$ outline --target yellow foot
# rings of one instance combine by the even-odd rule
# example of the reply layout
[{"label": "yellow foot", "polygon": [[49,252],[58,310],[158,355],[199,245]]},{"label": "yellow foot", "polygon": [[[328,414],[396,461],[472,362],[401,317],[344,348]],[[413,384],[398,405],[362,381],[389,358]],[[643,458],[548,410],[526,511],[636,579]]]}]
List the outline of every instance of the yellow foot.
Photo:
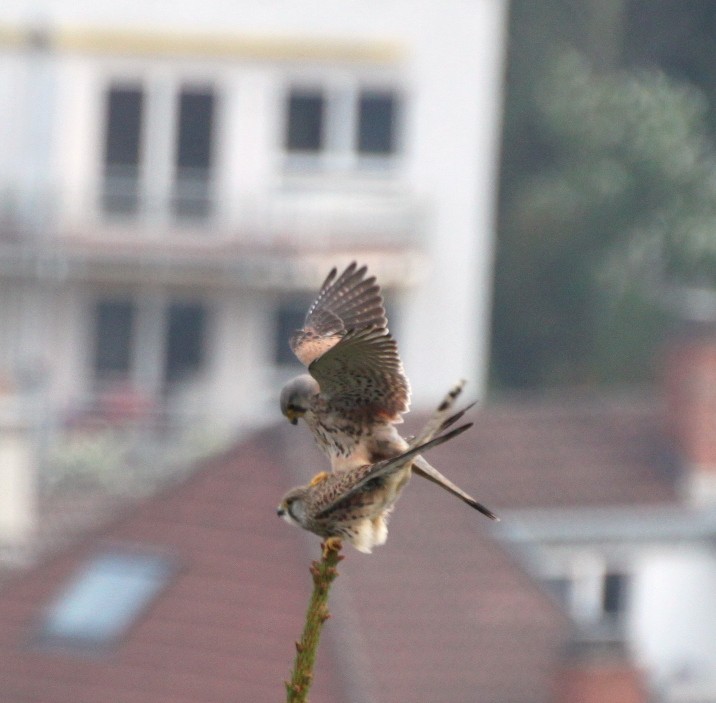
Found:
[{"label": "yellow foot", "polygon": [[340,551],[342,547],[342,540],[338,537],[330,537],[325,540],[322,546],[323,550],[323,557],[326,557],[330,551]]},{"label": "yellow foot", "polygon": [[315,475],[311,480],[309,484],[311,487],[315,486],[319,484],[328,478],[329,474],[328,472],[322,471]]}]

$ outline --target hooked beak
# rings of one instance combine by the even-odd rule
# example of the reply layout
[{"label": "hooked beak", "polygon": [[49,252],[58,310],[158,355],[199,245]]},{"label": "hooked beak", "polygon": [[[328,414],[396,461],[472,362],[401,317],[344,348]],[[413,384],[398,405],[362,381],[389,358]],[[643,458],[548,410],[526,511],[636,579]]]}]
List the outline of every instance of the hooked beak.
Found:
[{"label": "hooked beak", "polygon": [[277,515],[280,517],[284,517],[286,513],[285,509],[283,507],[279,507],[277,510]]},{"label": "hooked beak", "polygon": [[300,414],[293,410],[290,409],[286,411],[286,416],[289,421],[292,425],[297,425],[299,420]]}]

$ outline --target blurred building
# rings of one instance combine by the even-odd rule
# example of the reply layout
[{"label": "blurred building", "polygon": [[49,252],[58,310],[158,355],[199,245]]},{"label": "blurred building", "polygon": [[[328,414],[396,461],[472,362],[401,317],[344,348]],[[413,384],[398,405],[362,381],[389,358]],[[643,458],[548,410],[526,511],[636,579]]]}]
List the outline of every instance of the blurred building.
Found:
[{"label": "blurred building", "polygon": [[[329,601],[332,614],[322,639],[311,700],[315,703],[401,703],[405,701],[505,703],[714,703],[716,699],[716,492],[716,336],[682,339],[666,357],[665,389],[582,397],[520,398],[481,408],[470,431],[430,453],[435,465],[502,516],[496,525],[418,476],[411,481],[391,518],[389,541],[368,557],[348,547]],[[0,593],[0,697],[9,703],[161,703],[207,703],[278,700],[292,661],[311,586],[308,563],[319,555],[318,538],[285,525],[272,508],[288,487],[311,477],[319,454],[306,430],[283,424],[262,431],[204,465],[186,481],[150,499],[6,583]],[[411,417],[407,430],[417,429],[421,418]]]},{"label": "blurred building", "polygon": [[331,267],[355,259],[368,263],[387,291],[392,322],[419,405],[436,398],[458,377],[471,379],[472,394],[482,395],[485,374],[505,4],[502,0],[438,3],[425,0],[265,2],[222,1],[164,3],[42,0],[31,2],[8,1],[0,9],[0,144],[0,383],[7,392],[40,389],[52,412],[66,416],[84,412],[133,413],[156,410],[246,427],[276,415],[275,399],[282,380],[295,371],[285,340],[301,320],[307,303]]}]

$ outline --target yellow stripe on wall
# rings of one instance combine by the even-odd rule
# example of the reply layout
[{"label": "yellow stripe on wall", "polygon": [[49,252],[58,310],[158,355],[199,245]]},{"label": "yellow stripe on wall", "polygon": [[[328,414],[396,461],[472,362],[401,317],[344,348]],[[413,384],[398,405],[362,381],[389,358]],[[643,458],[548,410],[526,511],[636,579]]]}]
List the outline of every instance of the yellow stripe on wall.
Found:
[{"label": "yellow stripe on wall", "polygon": [[309,61],[394,63],[404,56],[404,50],[398,43],[375,41],[357,41],[320,38],[314,39],[291,37],[253,37],[218,34],[197,34],[87,28],[43,31],[0,26],[0,47],[25,48],[44,46],[56,51],[105,55],[226,58],[284,61]]}]

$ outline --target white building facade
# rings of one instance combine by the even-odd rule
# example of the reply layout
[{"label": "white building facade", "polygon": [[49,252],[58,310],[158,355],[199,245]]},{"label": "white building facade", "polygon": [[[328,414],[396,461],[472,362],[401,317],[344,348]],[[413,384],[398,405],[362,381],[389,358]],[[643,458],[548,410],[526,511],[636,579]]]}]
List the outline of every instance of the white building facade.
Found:
[{"label": "white building facade", "polygon": [[349,2],[345,0],[259,3],[181,0],[175,3],[10,1],[0,7],[0,381],[6,393],[40,388],[53,410],[63,417],[106,402],[114,410],[152,406],[244,427],[279,415],[275,403],[280,383],[293,372],[286,340],[327,271],[354,259],[368,264],[386,290],[391,323],[413,385],[415,405],[431,404],[459,377],[470,379],[472,395],[483,395],[487,360],[494,214],[506,5],[502,0]]}]

